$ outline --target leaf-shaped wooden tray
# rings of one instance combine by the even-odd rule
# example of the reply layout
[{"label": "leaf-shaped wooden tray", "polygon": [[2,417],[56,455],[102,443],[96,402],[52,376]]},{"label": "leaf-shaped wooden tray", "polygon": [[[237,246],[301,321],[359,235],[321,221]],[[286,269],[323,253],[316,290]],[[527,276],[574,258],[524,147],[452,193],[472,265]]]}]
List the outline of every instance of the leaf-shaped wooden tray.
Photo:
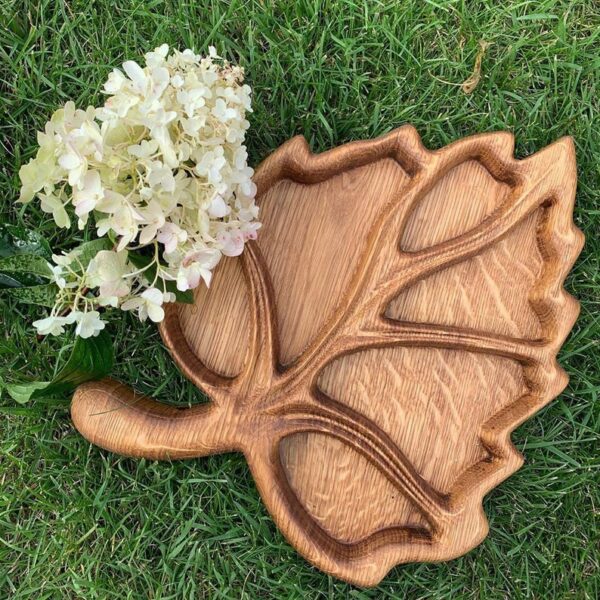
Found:
[{"label": "leaf-shaped wooden tray", "polygon": [[567,137],[524,160],[513,159],[513,136],[506,133],[476,135],[434,152],[425,149],[413,127],[406,126],[378,139],[351,143],[319,155],[312,155],[300,136],[280,147],[255,173],[264,228],[240,259],[227,259],[218,267],[211,290],[199,289],[194,305],[171,305],[161,330],[164,341],[186,376],[209,395],[212,402],[183,410],[159,404],[111,380],[87,384],[78,389],[71,408],[75,425],[91,442],[125,455],[163,459],[187,458],[228,451],[243,451],[266,506],[285,536],[308,560],[325,571],[359,585],[376,585],[394,564],[410,561],[440,561],[461,555],[482,541],[489,529],[482,508],[482,496],[521,466],[522,458],[510,442],[510,432],[563,390],[568,379],[554,359],[578,313],[578,303],[562,289],[563,280],[581,249],[584,237],[572,222],[576,175],[573,144]]}]

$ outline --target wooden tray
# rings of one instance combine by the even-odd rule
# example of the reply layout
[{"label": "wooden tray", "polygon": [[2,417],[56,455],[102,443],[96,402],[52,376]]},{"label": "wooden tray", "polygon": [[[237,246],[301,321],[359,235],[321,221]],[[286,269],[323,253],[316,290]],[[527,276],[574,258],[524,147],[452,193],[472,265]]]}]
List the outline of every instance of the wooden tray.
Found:
[{"label": "wooden tray", "polygon": [[218,268],[210,291],[199,289],[194,305],[171,305],[160,333],[182,371],[213,400],[183,411],[139,396],[125,386],[108,380],[81,385],[73,400],[72,418],[79,431],[95,444],[125,455],[158,459],[188,458],[229,451],[243,451],[268,510],[290,543],[317,568],[362,586],[376,585],[393,565],[404,562],[447,560],[465,553],[483,540],[489,528],[481,506],[483,496],[521,466],[523,460],[510,441],[510,432],[562,391],[568,379],[554,358],[578,315],[578,303],[562,289],[562,282],[581,249],[584,237],[571,221],[577,178],[572,140],[564,138],[525,160],[513,159],[513,136],[507,133],[476,135],[433,152],[424,148],[414,128],[406,126],[374,140],[351,143],[314,156],[301,136],[290,140],[267,159],[255,173],[264,228],[240,259],[225,259]]}]

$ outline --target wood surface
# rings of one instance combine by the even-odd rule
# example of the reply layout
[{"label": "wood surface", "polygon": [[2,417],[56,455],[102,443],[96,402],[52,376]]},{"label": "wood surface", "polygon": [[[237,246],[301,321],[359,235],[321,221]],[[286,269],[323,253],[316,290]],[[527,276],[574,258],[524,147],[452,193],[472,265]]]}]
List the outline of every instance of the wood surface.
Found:
[{"label": "wood surface", "polygon": [[85,437],[101,447],[130,456],[163,459],[189,458],[230,451],[243,451],[265,504],[286,538],[316,567],[362,587],[377,584],[392,566],[402,562],[447,560],[465,553],[483,540],[489,528],[481,506],[483,496],[521,466],[522,458],[510,441],[510,432],[562,391],[568,380],[555,356],[578,315],[578,303],[563,290],[562,283],[583,245],[583,236],[571,221],[577,177],[573,143],[566,137],[524,160],[513,159],[513,136],[505,132],[471,136],[434,152],[425,149],[413,127],[405,126],[375,140],[354,142],[314,156],[301,136],[290,140],[264,161],[255,174],[263,229],[240,258],[221,261],[210,290],[199,288],[194,305],[170,305],[161,330],[164,342],[187,377],[206,393],[212,401],[183,410],[157,403],[112,380],[89,383],[78,388],[71,407],[74,424]]}]

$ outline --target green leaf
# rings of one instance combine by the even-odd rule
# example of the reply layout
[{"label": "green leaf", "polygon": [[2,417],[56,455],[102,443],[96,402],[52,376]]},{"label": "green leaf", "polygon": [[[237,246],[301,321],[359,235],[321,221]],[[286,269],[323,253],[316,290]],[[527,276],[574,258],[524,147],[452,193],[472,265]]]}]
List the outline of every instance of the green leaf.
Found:
[{"label": "green leaf", "polygon": [[[46,307],[53,307],[55,303],[58,290],[58,286],[53,283],[48,283],[39,285],[33,285],[26,287],[15,287],[1,290],[4,294],[15,299],[16,301],[28,304],[34,304]],[[2,278],[2,274],[0,274],[0,279]]]},{"label": "green leaf", "polygon": [[30,286],[36,286],[47,283],[52,273],[47,261],[44,257],[33,254],[23,254],[0,258],[0,290],[11,288],[20,288]]},{"label": "green leaf", "polygon": [[168,282],[166,286],[167,291],[174,293],[176,297],[176,301],[181,303],[194,304],[194,295],[193,290],[182,291],[177,289],[175,282]]},{"label": "green leaf", "polygon": [[95,257],[98,252],[105,250],[111,250],[115,244],[107,237],[103,237],[82,244],[73,250],[73,251],[77,253],[78,262],[74,263],[78,266],[81,262],[81,265],[85,270],[90,262]]},{"label": "green leaf", "polygon": [[25,384],[3,384],[8,394],[17,402],[23,404],[27,402],[36,395],[36,392],[47,390],[49,383],[47,382],[32,382]]},{"label": "green leaf", "polygon": [[19,288],[23,286],[23,283],[19,280],[7,274],[0,273],[0,289],[15,288]]},{"label": "green leaf", "polygon": [[73,387],[91,379],[98,379],[109,374],[114,363],[114,348],[110,336],[106,331],[102,331],[98,336],[85,339],[77,337],[72,353],[65,365],[52,382],[67,384]]},{"label": "green leaf", "polygon": [[49,244],[39,233],[18,226],[6,224],[0,224],[0,258],[18,255],[31,254],[41,256],[49,260],[52,254]]},{"label": "green leaf", "polygon": [[25,403],[32,399],[52,395],[68,393],[78,385],[88,380],[99,379],[109,374],[114,363],[114,350],[110,336],[103,330],[98,336],[85,339],[77,338],[70,355],[66,363],[51,381],[43,382],[31,382],[16,384],[3,384],[8,394],[16,401],[20,403]]},{"label": "green leaf", "polygon": [[[167,291],[175,294],[177,302],[192,304],[194,303],[194,297],[193,290],[188,290],[184,292],[178,290],[174,281],[167,281],[165,287]],[[143,268],[151,264],[153,259],[148,256],[129,251],[128,256],[131,263],[139,269]],[[156,266],[154,264],[144,271],[145,278],[151,281],[153,280],[156,274]]]},{"label": "green leaf", "polygon": [[45,239],[35,232],[17,226],[6,224],[0,224],[0,290],[13,289],[45,284],[51,276],[51,271],[47,261],[51,255],[50,247]]},{"label": "green leaf", "polygon": [[17,273],[19,272],[6,273],[0,272],[0,290],[12,288],[21,288],[31,286],[35,286],[46,283],[49,280],[29,273]]},{"label": "green leaf", "polygon": [[17,273],[26,273],[39,276],[48,279],[52,277],[52,272],[48,262],[44,257],[33,254],[24,254],[5,257],[0,258],[0,272]]}]

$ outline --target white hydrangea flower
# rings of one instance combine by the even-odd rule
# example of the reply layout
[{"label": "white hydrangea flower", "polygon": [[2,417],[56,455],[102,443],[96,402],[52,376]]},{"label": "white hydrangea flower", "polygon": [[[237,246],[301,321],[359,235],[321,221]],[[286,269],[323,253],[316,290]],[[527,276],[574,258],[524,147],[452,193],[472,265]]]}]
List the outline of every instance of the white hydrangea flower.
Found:
[{"label": "white hydrangea flower", "polygon": [[52,259],[55,264],[60,266],[67,267],[73,263],[77,258],[80,254],[79,248],[77,248],[72,251],[68,253],[64,253],[60,255],[53,254]]},{"label": "white hydrangea flower", "polygon": [[52,279],[57,285],[60,289],[64,289],[67,285],[63,266],[58,265],[54,265],[48,264],[49,267],[52,272]]},{"label": "white hydrangea flower", "polygon": [[177,273],[177,288],[181,291],[185,291],[196,288],[202,279],[209,287],[212,276],[212,270],[218,263],[221,257],[221,253],[209,249],[205,249],[207,250],[190,253],[183,259],[182,264]]},{"label": "white hydrangea flower", "polygon": [[98,252],[95,257],[91,260],[87,268],[88,281],[91,286],[98,287],[99,293],[99,302],[103,305],[117,306],[120,298],[124,297],[130,293],[130,289],[129,280],[124,277],[131,271],[128,261],[127,253],[124,251],[119,252],[106,250]]},{"label": "white hydrangea flower", "polygon": [[38,195],[41,201],[41,207],[44,212],[52,214],[54,220],[58,227],[62,228],[66,228],[70,227],[70,218],[65,208],[65,204],[58,196],[53,193],[48,194],[40,193]]},{"label": "white hydrangea flower", "polygon": [[223,230],[217,235],[217,239],[222,247],[221,252],[226,256],[234,257],[240,255],[243,251],[245,240],[243,233],[240,231],[231,231]]},{"label": "white hydrangea flower", "polygon": [[[121,69],[113,69],[102,88],[107,97],[103,106],[79,111],[71,101],[55,112],[38,138],[39,148],[36,157],[20,168],[21,202],[29,202],[37,195],[45,212],[50,213],[59,227],[71,227],[73,212],[81,229],[92,220],[98,236],[106,236],[115,243],[112,251],[101,251],[85,269],[74,252],[54,259],[63,271],[55,276],[62,282],[53,316],[72,310],[78,333],[87,337],[98,333],[104,325],[95,309],[106,305],[136,311],[141,319],[163,320],[162,303],[173,301],[173,294],[167,291],[167,283],[174,281],[181,292],[210,283],[212,271],[222,256],[239,256],[246,242],[255,238],[260,225],[255,200],[256,189],[244,142],[249,123],[246,117],[251,110],[251,88],[243,83],[243,70],[224,61],[211,46],[208,58],[189,50],[172,50],[165,44],[146,54],[143,61],[126,60]],[[67,322],[56,316],[41,326],[44,331],[59,333]],[[136,262],[129,260],[134,253],[140,256]]]},{"label": "white hydrangea flower", "polygon": [[75,333],[82,338],[96,337],[105,327],[105,322],[100,319],[100,315],[98,311],[92,310],[93,311],[83,312],[74,311],[69,314],[73,321],[77,323]]},{"label": "white hydrangea flower", "polygon": [[138,297],[126,301],[122,306],[123,310],[137,310],[140,321],[145,321],[148,317],[154,322],[161,322],[164,318],[164,310],[162,307],[164,300],[164,296],[162,292],[156,288],[148,288]]},{"label": "white hydrangea flower", "polygon": [[36,329],[39,335],[59,335],[64,333],[64,328],[65,326],[73,323],[75,319],[72,312],[68,316],[60,316],[52,315],[43,319],[37,320],[33,322],[33,325]]},{"label": "white hydrangea flower", "polygon": [[89,213],[96,208],[97,204],[103,199],[104,192],[99,172],[95,170],[89,170],[81,179],[79,187],[74,188],[73,193],[73,204],[75,208],[75,214],[79,217],[80,229],[86,223]]},{"label": "white hydrangea flower", "polygon": [[171,254],[176,251],[177,246],[186,242],[188,236],[187,232],[174,223],[170,222],[166,222],[160,229],[157,234],[157,241],[164,245],[166,254]]}]

